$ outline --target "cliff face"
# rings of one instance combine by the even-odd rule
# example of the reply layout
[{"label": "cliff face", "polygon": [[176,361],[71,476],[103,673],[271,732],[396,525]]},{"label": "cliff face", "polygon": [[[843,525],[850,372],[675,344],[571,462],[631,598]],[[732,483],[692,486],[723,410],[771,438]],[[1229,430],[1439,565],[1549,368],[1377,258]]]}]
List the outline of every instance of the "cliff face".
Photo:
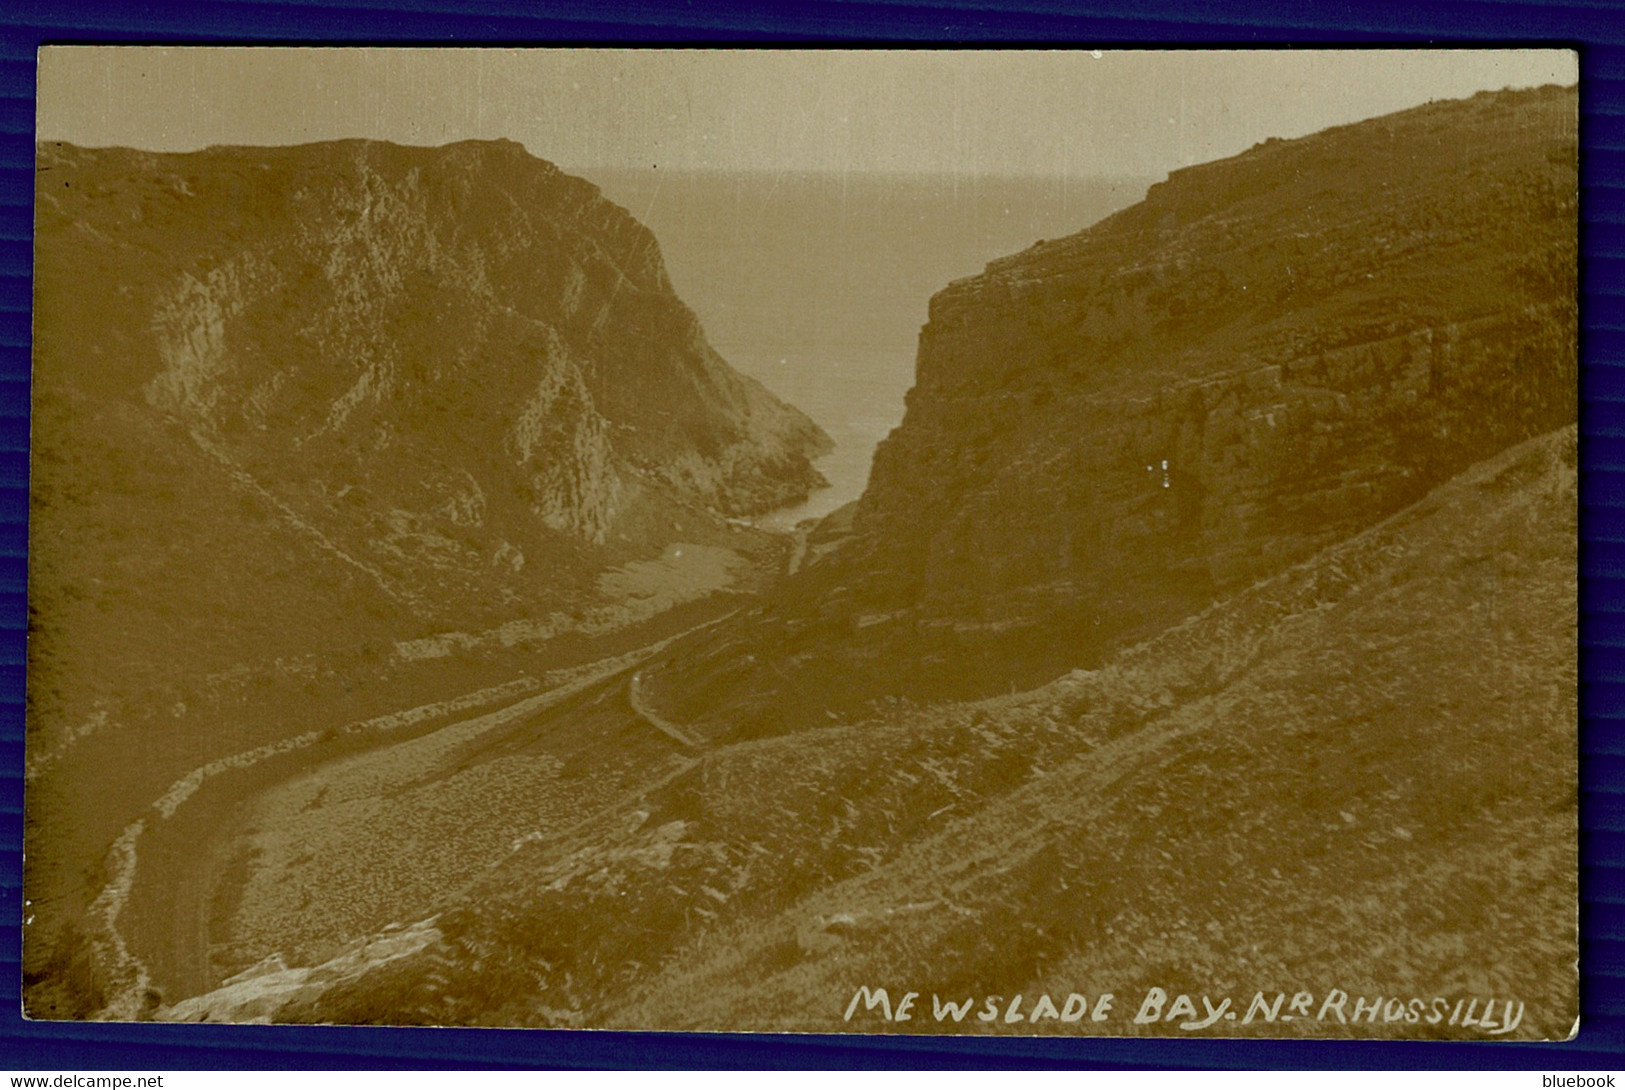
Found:
[{"label": "cliff face", "polygon": [[[669,284],[654,236],[590,185],[504,141],[421,149],[357,141],[278,149],[219,148],[181,156],[43,145],[39,151],[37,397],[40,515],[72,518],[74,488],[139,474],[129,493],[185,489],[188,472],[168,465],[146,474],[143,461],[182,459],[235,482],[255,521],[278,523],[367,586],[365,592],[431,625],[461,623],[477,601],[493,615],[556,591],[618,549],[661,545],[684,516],[707,523],[796,501],[820,481],[808,460],[826,441],[813,423],[722,362]],[[163,522],[163,496],[110,520],[148,526]]]},{"label": "cliff face", "polygon": [[1137,205],[1072,238],[1039,244],[937,294],[921,336],[917,380],[903,425],[882,445],[856,519],[893,587],[930,617],[1004,626],[1032,625],[1059,607],[1107,635],[1169,620],[1219,593],[1247,584],[1397,510],[1475,460],[1575,419],[1575,92],[1549,89],[1435,105],[1289,142],[1271,141],[1233,159],[1176,172]]},{"label": "cliff face", "polygon": [[[1067,668],[1084,666],[1393,513],[1479,459],[1576,419],[1576,92],[1549,87],[1432,105],[1290,141],[1270,141],[1234,158],[1176,172],[1138,204],[1064,240],[1041,242],[934,296],[903,423],[879,448],[846,545],[786,588],[758,644],[778,642],[786,659],[776,670],[818,690],[860,695],[971,696],[1039,682]],[[721,651],[712,668],[684,667],[691,715],[749,686],[723,676]],[[803,719],[747,697],[743,703],[769,732],[823,716],[827,700]]]}]

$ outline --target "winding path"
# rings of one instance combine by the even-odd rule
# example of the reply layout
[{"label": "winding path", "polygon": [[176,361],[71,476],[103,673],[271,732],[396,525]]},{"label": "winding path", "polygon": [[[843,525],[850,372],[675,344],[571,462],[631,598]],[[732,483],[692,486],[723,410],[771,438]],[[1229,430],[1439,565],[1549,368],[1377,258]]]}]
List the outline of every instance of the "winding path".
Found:
[{"label": "winding path", "polygon": [[645,702],[641,689],[642,672],[634,672],[629,679],[627,691],[629,705],[638,716],[663,733],[690,749],[699,749],[699,744],[685,733],[678,725],[654,712]]}]

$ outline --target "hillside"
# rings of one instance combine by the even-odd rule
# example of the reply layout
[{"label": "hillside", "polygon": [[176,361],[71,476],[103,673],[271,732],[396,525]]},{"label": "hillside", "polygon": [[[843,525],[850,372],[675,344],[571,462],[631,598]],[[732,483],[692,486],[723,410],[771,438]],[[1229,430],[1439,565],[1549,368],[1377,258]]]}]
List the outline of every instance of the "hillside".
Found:
[{"label": "hillside", "polygon": [[225,148],[174,156],[41,145],[39,169],[37,384],[41,514],[77,514],[75,484],[145,500],[146,511],[96,511],[103,533],[165,522],[164,503],[186,508],[189,477],[221,482],[241,497],[215,518],[290,534],[357,585],[357,593],[426,627],[512,614],[515,602],[564,597],[602,564],[600,548],[668,542],[671,517],[752,514],[797,501],[818,481],[806,458],[825,444],[812,423],[721,362],[668,282],[653,235],[589,185],[503,141],[418,149],[357,141],[282,149]]},{"label": "hillside", "polygon": [[351,141],[289,148],[219,148],[172,156],[44,143],[38,148],[29,637],[29,889],[40,910],[28,944],[32,970],[97,888],[99,859],[124,823],[188,768],[326,723],[338,723],[515,677],[514,646],[571,635],[588,640],[718,591],[757,588],[782,565],[783,543],[737,525],[737,518],[797,502],[822,481],[810,462],[829,442],[809,419],[730,367],[710,348],[694,316],[671,289],[654,236],[592,186],[502,140],[424,149]]},{"label": "hillside", "polygon": [[[606,1020],[622,1026],[933,1030],[924,1013],[914,1027],[888,1026],[863,1009],[853,1025],[841,1017],[858,983],[961,1000],[1026,995],[1029,1016],[1038,996],[1117,994],[1117,1015],[1091,1032],[1170,1033],[1176,1027],[1131,1021],[1150,989],[1228,999],[1244,1014],[1254,995],[1313,993],[1317,1016],[1332,990],[1385,1003],[1380,1027],[1323,1017],[1293,1026],[1217,1024],[1206,1033],[1483,1037],[1512,1020],[1498,1013],[1484,1030],[1393,1018],[1386,1001],[1439,998],[1521,1003],[1518,1038],[1567,1038],[1578,1019],[1576,452],[1572,426],[1480,464],[1389,520],[1111,660],[1023,696],[914,717],[900,732],[941,752],[941,782],[908,783],[930,761],[902,762],[874,750],[844,768],[865,767],[867,783],[802,771],[835,740],[790,739],[754,757],[756,783],[798,782],[779,804],[702,801],[685,840],[737,828],[729,847],[763,835],[734,824],[742,810],[776,810],[788,831],[841,827],[844,857],[827,858],[827,879],[776,912],[709,929]],[[887,812],[940,815],[902,842],[886,827]],[[997,1032],[1078,1032],[1062,1023],[1001,1021]],[[738,869],[703,879],[723,891],[740,888]],[[700,880],[681,871],[666,876],[680,886]]]},{"label": "hillside", "polygon": [[[385,934],[370,966],[352,950],[309,970],[264,966],[221,990],[178,1005],[167,1017],[817,1031],[1175,1033],[1175,1026],[1132,1022],[1149,989],[1229,999],[1244,1013],[1255,994],[1311,992],[1316,1013],[1330,995],[1435,1000],[1518,1001],[1517,1038],[1566,1037],[1576,1017],[1576,453],[1573,427],[1528,442],[1476,466],[1386,521],[1108,660],[1026,693],[974,703],[897,708],[883,718],[714,748],[655,787],[572,827],[516,840],[503,860],[423,923]],[[926,997],[1028,999],[1048,993],[1059,1007],[1071,992],[1118,997],[1107,1022],[936,1023]],[[1293,1026],[1261,1019],[1205,1028],[1210,1033],[1489,1036],[1436,1019],[1353,1026],[1330,1015]],[[888,1024],[868,1009],[843,1017],[858,985],[921,993],[916,1021]]]}]

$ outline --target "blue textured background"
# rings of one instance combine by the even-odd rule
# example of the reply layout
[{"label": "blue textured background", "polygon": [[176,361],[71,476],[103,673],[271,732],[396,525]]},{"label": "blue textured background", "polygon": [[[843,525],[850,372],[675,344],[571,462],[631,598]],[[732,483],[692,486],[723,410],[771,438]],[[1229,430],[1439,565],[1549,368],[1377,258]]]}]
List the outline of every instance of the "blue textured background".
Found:
[{"label": "blue textured background", "polygon": [[[1298,2],[983,0],[903,0],[719,3],[708,0],[577,0],[532,4],[486,0],[229,0],[213,3],[0,0],[0,922],[0,1069],[389,1068],[568,1066],[599,1067],[1292,1067],[1625,1069],[1625,739],[1617,726],[1625,717],[1625,266],[1625,5],[1607,2],[1538,3],[1479,0],[1387,6],[1367,0],[1320,5]],[[1038,43],[1056,45],[1223,43],[1573,44],[1581,48],[1582,160],[1581,658],[1583,1011],[1580,1038],[1564,1045],[1432,1044],[1162,1040],[794,1037],[342,1028],[118,1025],[23,1022],[19,1014],[31,211],[35,49],[46,42],[218,41],[470,43],[737,42]]]}]

